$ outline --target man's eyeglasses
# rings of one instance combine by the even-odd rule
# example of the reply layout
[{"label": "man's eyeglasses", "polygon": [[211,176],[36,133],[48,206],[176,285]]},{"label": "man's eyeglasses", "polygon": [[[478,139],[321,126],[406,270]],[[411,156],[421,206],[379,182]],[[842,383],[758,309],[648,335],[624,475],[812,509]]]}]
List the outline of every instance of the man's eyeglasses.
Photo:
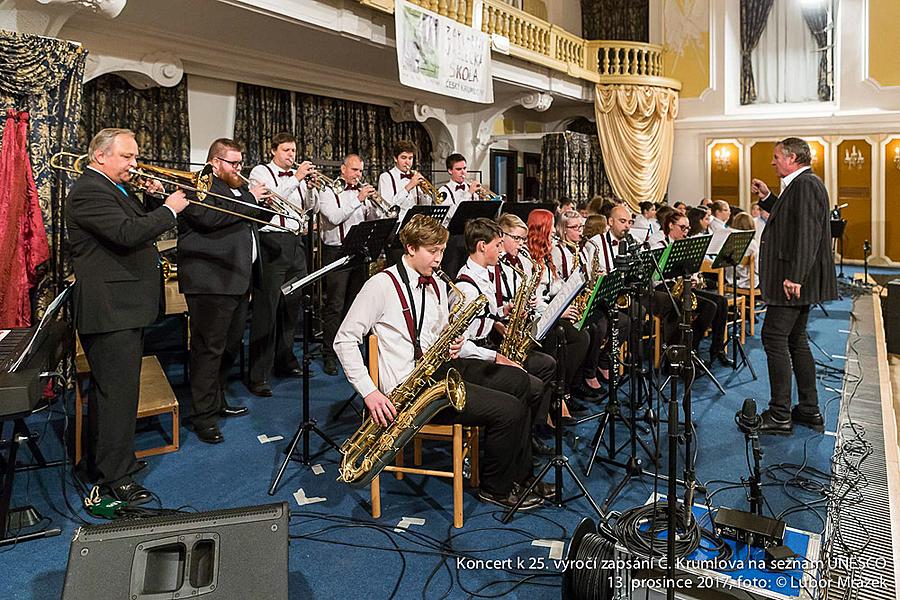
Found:
[{"label": "man's eyeglasses", "polygon": [[235,161],[226,159],[221,157],[214,157],[216,158],[221,161],[222,161],[231,165],[236,169],[238,169],[243,165],[243,161],[239,160]]},{"label": "man's eyeglasses", "polygon": [[503,234],[517,242],[522,243],[526,243],[528,239],[524,236],[520,236],[514,235],[507,233]]}]

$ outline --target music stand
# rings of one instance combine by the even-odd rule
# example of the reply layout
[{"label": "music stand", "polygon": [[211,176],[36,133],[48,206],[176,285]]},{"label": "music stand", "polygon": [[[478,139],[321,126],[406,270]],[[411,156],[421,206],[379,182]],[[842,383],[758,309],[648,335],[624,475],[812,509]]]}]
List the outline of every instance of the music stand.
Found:
[{"label": "music stand", "polygon": [[468,220],[478,218],[484,218],[495,219],[500,209],[500,204],[492,201],[465,201],[458,204],[455,212],[448,225],[448,229],[451,236],[463,234],[465,225]]},{"label": "music stand", "polygon": [[[668,279],[676,277],[688,278],[693,274],[699,272],[711,240],[713,236],[697,236],[674,241],[663,253],[661,261],[661,268],[664,278]],[[726,394],[725,389],[708,368],[699,358],[692,348],[689,348],[692,360],[714,383],[722,395]],[[668,379],[661,387],[665,388],[668,383]],[[690,288],[685,282],[685,290]]]},{"label": "music stand", "polygon": [[[575,472],[563,450],[562,405],[566,396],[565,370],[566,348],[563,326],[560,322],[562,314],[576,295],[584,288],[585,282],[583,273],[578,269],[566,282],[563,289],[556,295],[565,294],[564,298],[568,298],[568,302],[551,302],[536,326],[537,340],[542,341],[551,328],[548,323],[558,330],[556,353],[557,369],[553,393],[553,405],[555,429],[554,454],[548,461],[521,495],[517,503],[505,513],[501,521],[506,524],[518,510],[537,484],[545,478],[551,468],[555,468],[555,493],[552,501],[554,505],[561,508],[568,502],[577,498],[584,497],[602,520],[606,520],[605,515]],[[563,468],[567,471],[582,493],[565,501],[562,496],[562,478]]]},{"label": "music stand", "polygon": [[[739,352],[741,362],[740,366],[747,365],[754,379],[758,379],[755,370],[747,355],[738,335],[737,303],[737,267],[742,261],[756,233],[754,229],[745,231],[732,231],[720,249],[712,265],[712,269],[730,267],[732,274],[732,295],[735,317],[732,321],[732,326],[733,372],[739,370],[738,357]],[[751,286],[755,283],[750,281]]]},{"label": "music stand", "polygon": [[[351,228],[345,237],[342,249],[345,256],[302,278],[295,278],[281,286],[282,294],[288,295],[302,289],[304,290],[304,315],[305,323],[311,323],[311,310],[312,300],[310,292],[310,285],[328,273],[340,269],[351,268],[374,261],[381,254],[394,228],[395,219],[382,219],[358,223]],[[302,388],[301,421],[286,450],[286,455],[268,490],[268,495],[274,495],[289,462],[298,459],[295,455],[298,444],[302,438],[303,443],[299,461],[307,467],[310,463],[309,435],[311,430],[336,451],[340,447],[317,426],[316,420],[310,417],[310,400],[309,379],[311,358],[309,348],[309,327],[304,327],[302,346],[303,352],[302,367],[303,371]]]},{"label": "music stand", "polygon": [[515,202],[503,201],[501,209],[501,213],[511,213],[521,218],[523,222],[527,223],[531,212],[538,209],[542,209],[547,210],[555,215],[556,205],[551,203]]}]

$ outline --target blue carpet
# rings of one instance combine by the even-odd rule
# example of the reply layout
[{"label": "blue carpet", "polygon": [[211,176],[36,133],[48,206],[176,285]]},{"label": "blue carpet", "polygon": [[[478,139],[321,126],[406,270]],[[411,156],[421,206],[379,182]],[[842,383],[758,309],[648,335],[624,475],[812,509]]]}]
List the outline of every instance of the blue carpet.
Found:
[{"label": "blue carpet", "polygon": [[[506,527],[499,522],[500,512],[465,493],[465,528],[452,529],[450,481],[408,475],[403,481],[382,477],[383,517],[375,522],[369,517],[369,489],[356,490],[336,481],[338,456],[312,435],[312,450],[323,452],[313,461],[325,469],[320,476],[298,463],[291,463],[274,499],[287,501],[297,514],[292,521],[289,570],[291,598],[388,597],[396,590],[397,597],[464,597],[471,592],[538,598],[559,598],[559,577],[545,547],[531,545],[534,539],[566,540],[583,516],[594,516],[586,499],[576,499],[561,509],[549,506],[517,517]],[[150,458],[150,467],[138,478],[159,496],[164,506],[199,511],[272,502],[266,491],[283,456],[282,451],[300,422],[300,380],[275,379],[273,399],[252,397],[240,381],[236,370],[230,386],[230,399],[250,406],[250,415],[222,422],[225,444],[206,446],[182,427],[182,447],[178,452]],[[749,475],[743,435],[737,431],[732,419],[746,397],[755,397],[764,409],[769,394],[765,358],[758,336],[747,339],[747,352],[761,378],[754,382],[746,368],[732,376],[731,369],[715,369],[728,393],[722,397],[707,378],[697,380],[693,389],[693,415],[698,431],[697,478],[709,485],[713,505],[747,509],[744,490],[726,487]],[[32,504],[64,531],[61,536],[0,549],[0,597],[8,599],[59,598],[64,579],[69,542],[78,521],[63,503],[63,481],[70,504],[77,509],[80,501],[71,484],[70,470],[46,469],[17,475],[12,505]],[[763,466],[784,462],[802,463],[829,473],[835,438],[799,427],[791,438],[763,438]],[[349,409],[338,420],[333,415],[352,391],[342,377],[328,377],[314,363],[315,375],[311,380],[312,413],[327,434],[340,443],[355,429],[358,417]],[[843,361],[825,355],[844,355],[852,302],[848,298],[827,304],[828,318],[816,308],[809,323],[816,359],[843,371]],[[28,419],[48,459],[61,458],[64,421],[61,405]],[[567,434],[566,449],[580,475],[596,423],[588,423]],[[830,433],[836,428],[840,394],[825,387],[840,387],[840,378],[820,378],[820,401]],[[654,492],[653,477],[633,480],[612,506],[619,510],[643,503]],[[439,556],[440,549],[479,559],[512,559],[521,571],[470,568]],[[623,473],[600,465],[583,481],[599,503]],[[776,514],[798,505],[796,490],[788,491],[768,477],[765,492],[769,512]],[[785,518],[789,526],[815,532],[822,531],[824,515],[821,509],[793,512]],[[165,365],[187,415],[187,393],[178,362]],[[426,450],[426,461],[449,464],[449,453],[437,446]],[[425,525],[410,525],[406,534],[391,531],[404,516],[425,519]],[[323,502],[299,507],[292,494],[302,487],[307,497],[325,497]],[[157,431],[141,432],[138,443],[147,446],[158,442]],[[284,436],[284,441],[260,443],[259,436]],[[565,491],[571,496],[576,488],[565,474]],[[626,429],[618,427],[618,440],[625,439]],[[24,463],[31,459],[26,450],[19,455]],[[384,525],[383,530],[358,524]],[[534,576],[516,587],[526,574]]]}]

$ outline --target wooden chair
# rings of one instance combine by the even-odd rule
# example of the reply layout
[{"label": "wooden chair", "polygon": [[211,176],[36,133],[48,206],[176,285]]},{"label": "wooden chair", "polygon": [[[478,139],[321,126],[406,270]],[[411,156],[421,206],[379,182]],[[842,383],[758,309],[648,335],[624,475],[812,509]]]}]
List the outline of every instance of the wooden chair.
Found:
[{"label": "wooden chair", "polygon": [[[394,465],[385,467],[384,471],[393,472],[397,480],[402,480],[406,473],[440,477],[453,479],[453,526],[460,529],[463,525],[463,464],[466,457],[470,457],[470,485],[476,488],[479,484],[478,446],[479,434],[477,427],[465,427],[459,424],[449,425],[433,425],[429,424],[422,427],[419,432],[413,439],[413,466],[404,466],[403,451],[398,453]],[[452,471],[422,468],[422,443],[424,439],[450,442],[452,446]],[[380,474],[372,479],[370,485],[372,518],[381,517],[380,484]],[[369,339],[369,372],[373,381],[378,383],[378,360],[377,337],[372,334]]]},{"label": "wooden chair", "polygon": [[[737,292],[739,296],[746,296],[748,304],[748,316],[750,333],[751,337],[755,335],[755,322],[757,313],[756,306],[756,300],[760,295],[760,291],[758,287],[752,288],[737,287]],[[746,255],[741,262],[741,266],[748,267],[749,281],[753,282],[755,279],[755,262],[752,255]],[[726,291],[730,298],[732,291],[732,286],[728,285]]]},{"label": "wooden chair", "polygon": [[[136,451],[134,455],[138,458],[177,451],[179,447],[179,405],[176,397],[156,356],[143,356],[141,368],[140,391],[137,419],[166,414],[171,414],[172,432],[170,438],[170,443],[148,449]],[[83,395],[83,388],[90,375],[90,367],[80,343],[76,339],[75,428],[75,463],[80,462],[82,455],[83,424],[85,399]]]}]

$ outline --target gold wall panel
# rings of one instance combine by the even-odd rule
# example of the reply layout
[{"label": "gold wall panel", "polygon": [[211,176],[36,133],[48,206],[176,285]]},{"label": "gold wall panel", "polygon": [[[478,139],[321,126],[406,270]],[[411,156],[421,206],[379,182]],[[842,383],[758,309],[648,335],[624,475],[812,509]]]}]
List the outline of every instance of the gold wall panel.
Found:
[{"label": "gold wall panel", "polygon": [[[870,144],[865,139],[851,139],[842,141],[838,148],[838,198],[832,199],[835,204],[849,204],[842,211],[842,215],[848,222],[845,232],[844,241],[845,257],[849,259],[863,259],[863,244],[865,240],[872,241],[872,229],[871,208],[872,204],[871,191],[872,152]],[[864,161],[860,167],[852,168],[844,162],[846,154],[852,151],[854,145]]]},{"label": "gold wall panel", "polygon": [[[716,143],[709,149],[710,179],[710,197],[714,200],[724,200],[733,205],[740,205],[740,194],[739,189],[740,181],[739,177],[740,153],[738,146],[732,143]],[[723,169],[717,165],[715,156],[717,152],[728,152],[729,160]],[[693,205],[699,204],[699,198],[693,201],[685,200],[686,204]]]},{"label": "gold wall panel", "polygon": [[895,157],[900,156],[900,138],[892,138],[886,146],[884,167],[885,171],[884,197],[885,201],[884,215],[885,225],[885,254],[893,261],[900,261],[900,169],[894,163]]}]

